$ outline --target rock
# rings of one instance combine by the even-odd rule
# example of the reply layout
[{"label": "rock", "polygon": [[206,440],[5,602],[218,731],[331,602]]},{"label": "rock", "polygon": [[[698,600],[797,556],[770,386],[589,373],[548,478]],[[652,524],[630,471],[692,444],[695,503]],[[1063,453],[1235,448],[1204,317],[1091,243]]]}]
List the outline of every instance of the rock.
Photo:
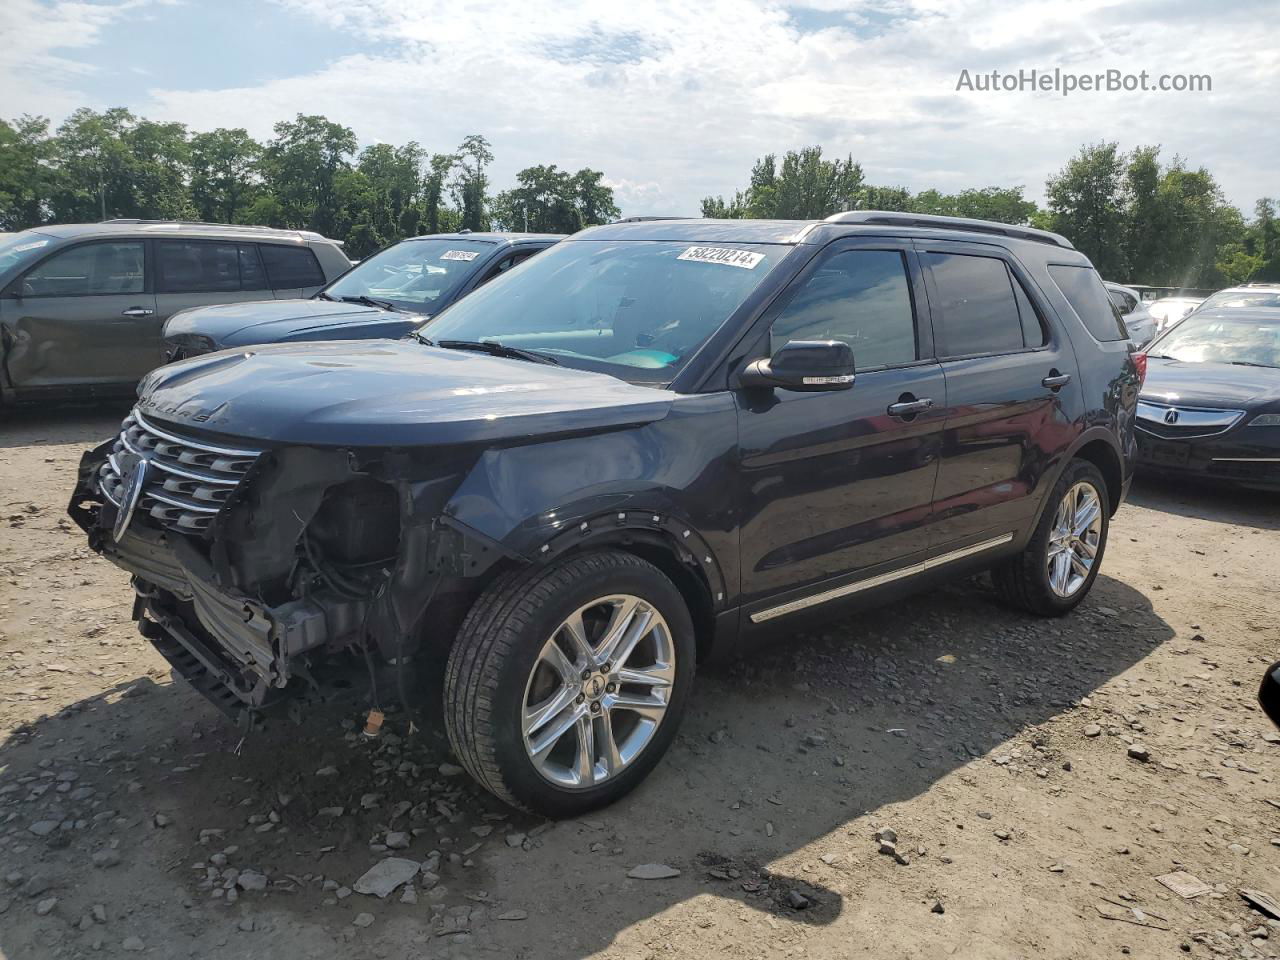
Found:
[{"label": "rock", "polygon": [[877,839],[883,842],[895,843],[899,840],[896,831],[888,827],[882,827],[877,830],[875,835]]},{"label": "rock", "polygon": [[104,848],[94,853],[91,858],[93,865],[99,868],[108,868],[116,866],[121,862],[120,854],[113,848]]},{"label": "rock", "polygon": [[35,911],[38,916],[44,916],[50,913],[56,906],[59,900],[55,897],[52,897],[39,901],[36,906]]},{"label": "rock", "polygon": [[32,823],[28,828],[31,833],[41,837],[47,836],[58,829],[60,821],[54,820],[43,820]]},{"label": "rock", "polygon": [[651,880],[668,879],[678,877],[682,873],[679,869],[663,864],[651,864],[638,865],[627,872],[627,877],[634,879]]},{"label": "rock", "polygon": [[401,858],[392,857],[383,860],[372,867],[355,882],[354,889],[357,893],[385,898],[401,885],[410,881],[419,873],[420,865],[417,861]]},{"label": "rock", "polygon": [[497,915],[496,919],[504,921],[520,921],[528,918],[528,913],[523,910],[515,909]]},{"label": "rock", "polygon": [[334,892],[336,898],[341,901],[351,896],[353,892],[350,887],[344,885],[336,888]]},{"label": "rock", "polygon": [[1096,723],[1090,723],[1083,728],[1083,736],[1092,738],[1097,737],[1102,733],[1102,729],[1100,725]]},{"label": "rock", "polygon": [[418,901],[417,890],[411,885],[405,885],[401,893],[400,902],[404,904],[416,904]]},{"label": "rock", "polygon": [[251,917],[243,917],[238,924],[238,929],[243,932],[250,932],[254,931],[255,927],[254,919]]},{"label": "rock", "polygon": [[992,832],[1000,841],[1008,841],[1011,835],[1009,831],[1004,829],[998,829]]},{"label": "rock", "polygon": [[805,896],[794,890],[788,893],[787,898],[787,904],[791,909],[798,910],[805,910],[811,905],[811,901]]},{"label": "rock", "polygon": [[245,891],[258,891],[265,890],[268,884],[268,878],[263,874],[249,870],[239,872],[236,882],[236,886]]},{"label": "rock", "polygon": [[1171,873],[1155,877],[1156,881],[1169,889],[1184,899],[1191,899],[1212,892],[1213,888],[1195,876],[1184,871],[1176,871]]},{"label": "rock", "polygon": [[161,813],[156,813],[153,818],[154,827],[163,828],[167,827],[172,823],[172,819],[168,815]]},{"label": "rock", "polygon": [[365,912],[358,913],[352,922],[354,926],[361,928],[367,928],[373,924],[374,918],[372,914]]},{"label": "rock", "polygon": [[816,734],[806,734],[803,739],[803,743],[807,746],[812,747],[820,747],[826,744],[826,737]]},{"label": "rock", "polygon": [[91,915],[95,922],[104,925],[107,921],[107,916],[104,904],[93,904],[91,908]]},{"label": "rock", "polygon": [[411,839],[409,833],[402,831],[393,831],[387,833],[384,840],[386,846],[391,849],[396,850],[401,850],[409,847]]},{"label": "rock", "polygon": [[510,833],[505,838],[506,845],[513,848],[518,848],[523,847],[528,835],[522,833]]},{"label": "rock", "polygon": [[976,815],[980,818],[986,820],[991,820],[993,816],[992,812],[985,810],[979,810]]},{"label": "rock", "polygon": [[22,887],[22,894],[29,898],[33,898],[43,893],[52,887],[52,882],[46,877],[40,875],[36,875],[27,880]]},{"label": "rock", "polygon": [[316,771],[315,775],[319,777],[329,777],[336,776],[338,772],[337,768],[333,766],[325,766]]},{"label": "rock", "polygon": [[439,764],[438,771],[442,776],[449,777],[455,777],[465,773],[464,769],[460,766],[449,762]]},{"label": "rock", "polygon": [[129,936],[122,941],[121,946],[122,950],[130,952],[142,952],[146,948],[143,940],[136,936]]},{"label": "rock", "polygon": [[1150,754],[1146,747],[1141,744],[1136,743],[1128,747],[1127,754],[1130,758],[1144,763],[1150,761]]},{"label": "rock", "polygon": [[931,912],[935,914],[945,914],[945,908],[943,904],[940,900],[936,900],[931,908]]}]

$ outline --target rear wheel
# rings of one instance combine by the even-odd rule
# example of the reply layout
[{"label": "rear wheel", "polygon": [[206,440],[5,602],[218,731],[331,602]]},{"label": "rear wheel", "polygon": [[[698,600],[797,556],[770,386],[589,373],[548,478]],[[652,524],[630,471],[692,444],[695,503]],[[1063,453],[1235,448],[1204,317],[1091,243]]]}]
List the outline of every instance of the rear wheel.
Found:
[{"label": "rear wheel", "polygon": [[551,817],[569,817],[615,801],[639,784],[660,759],[674,737],[692,683],[695,646],[691,619],[681,594],[661,572],[645,561],[624,552],[600,551],[569,558],[550,568],[516,572],[495,582],[480,597],[464,621],[450,655],[445,684],[446,725],[453,748],[469,772],[487,789],[511,804]]},{"label": "rear wheel", "polygon": [[1023,552],[991,571],[997,591],[1006,601],[1027,611],[1046,616],[1062,615],[1077,606],[1089,592],[1098,574],[1108,536],[1110,508],[1105,481],[1095,464],[1082,460],[1073,460],[1063,472],[1054,488],[1050,502],[1031,540]]}]

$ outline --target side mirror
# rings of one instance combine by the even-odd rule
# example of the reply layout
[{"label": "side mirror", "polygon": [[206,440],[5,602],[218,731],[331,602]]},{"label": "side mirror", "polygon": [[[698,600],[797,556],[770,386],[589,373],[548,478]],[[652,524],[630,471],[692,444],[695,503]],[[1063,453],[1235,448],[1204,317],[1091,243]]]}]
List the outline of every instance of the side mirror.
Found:
[{"label": "side mirror", "polygon": [[743,388],[778,388],[803,392],[819,392],[850,389],[854,382],[854,356],[849,344],[839,341],[789,341],[770,358],[753,361],[743,371],[740,378]]}]

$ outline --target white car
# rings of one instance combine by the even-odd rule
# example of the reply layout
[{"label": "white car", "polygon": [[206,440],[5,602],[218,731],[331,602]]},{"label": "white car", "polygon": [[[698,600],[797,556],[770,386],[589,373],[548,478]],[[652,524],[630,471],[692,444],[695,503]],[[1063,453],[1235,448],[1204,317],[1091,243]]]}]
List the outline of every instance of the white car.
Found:
[{"label": "white car", "polygon": [[1143,346],[1155,337],[1157,331],[1157,321],[1147,308],[1138,292],[1132,289],[1113,282],[1104,282],[1110,299],[1120,312],[1131,339],[1139,346]]},{"label": "white car", "polygon": [[1250,283],[1221,290],[1211,295],[1198,305],[1198,309],[1228,307],[1232,308],[1243,307],[1252,307],[1275,308],[1280,307],[1280,284],[1270,283]]},{"label": "white car", "polygon": [[1155,317],[1157,324],[1157,332],[1161,332],[1175,325],[1203,303],[1202,298],[1188,297],[1165,297],[1147,303],[1147,310]]}]

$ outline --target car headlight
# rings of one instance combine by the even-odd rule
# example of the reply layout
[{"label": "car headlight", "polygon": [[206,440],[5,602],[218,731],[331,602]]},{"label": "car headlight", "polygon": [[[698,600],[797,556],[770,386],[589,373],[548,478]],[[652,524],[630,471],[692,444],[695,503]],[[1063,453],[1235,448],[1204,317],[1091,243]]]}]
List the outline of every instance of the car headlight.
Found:
[{"label": "car headlight", "polygon": [[1270,413],[1257,416],[1249,422],[1248,426],[1280,426],[1280,413]]}]

